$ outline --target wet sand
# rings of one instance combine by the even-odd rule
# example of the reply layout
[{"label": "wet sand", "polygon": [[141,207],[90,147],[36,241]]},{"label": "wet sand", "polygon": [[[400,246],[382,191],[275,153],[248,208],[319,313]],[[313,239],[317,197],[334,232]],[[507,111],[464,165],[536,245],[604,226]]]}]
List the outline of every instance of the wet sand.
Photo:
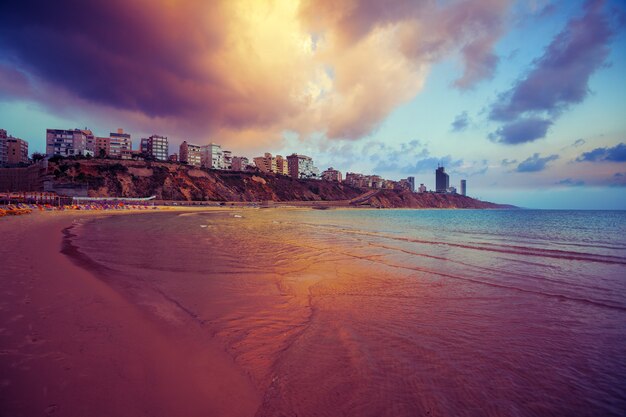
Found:
[{"label": "wet sand", "polygon": [[235,364],[231,357],[211,340],[187,329],[168,326],[151,319],[122,295],[73,262],[60,252],[64,230],[77,219],[92,218],[103,213],[64,212],[60,213],[39,213],[0,221],[0,384],[0,415],[5,416],[202,416],[251,416],[258,407],[261,397],[249,379]]}]

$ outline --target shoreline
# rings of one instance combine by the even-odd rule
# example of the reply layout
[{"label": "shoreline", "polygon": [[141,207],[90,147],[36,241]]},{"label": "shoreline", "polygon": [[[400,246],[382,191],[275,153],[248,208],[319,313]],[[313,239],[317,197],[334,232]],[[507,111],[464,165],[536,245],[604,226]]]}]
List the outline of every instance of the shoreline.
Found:
[{"label": "shoreline", "polygon": [[8,221],[0,221],[0,232],[5,243],[0,249],[0,257],[3,261],[0,284],[0,339],[3,345],[0,360],[0,414],[13,416],[50,415],[78,416],[145,415],[163,416],[180,415],[198,416],[207,415],[253,415],[262,400],[249,378],[216,343],[198,332],[176,329],[151,319],[111,286],[70,258],[67,247],[62,249],[65,233],[81,219],[95,220],[112,215],[151,213],[159,211],[69,211],[50,214],[35,213]]}]

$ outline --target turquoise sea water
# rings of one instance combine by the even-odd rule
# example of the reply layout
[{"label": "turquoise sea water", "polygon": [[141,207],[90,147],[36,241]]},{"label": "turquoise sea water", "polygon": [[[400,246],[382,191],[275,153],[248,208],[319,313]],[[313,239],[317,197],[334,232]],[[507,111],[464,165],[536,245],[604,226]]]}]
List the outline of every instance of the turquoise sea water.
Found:
[{"label": "turquoise sea water", "polygon": [[165,212],[108,218],[74,227],[72,242],[88,258],[100,277],[146,311],[154,320],[184,327],[215,338],[257,385],[264,398],[256,416],[290,415],[351,416],[573,416],[625,415],[626,395],[626,211],[451,210],[277,210],[271,209],[179,214]]}]

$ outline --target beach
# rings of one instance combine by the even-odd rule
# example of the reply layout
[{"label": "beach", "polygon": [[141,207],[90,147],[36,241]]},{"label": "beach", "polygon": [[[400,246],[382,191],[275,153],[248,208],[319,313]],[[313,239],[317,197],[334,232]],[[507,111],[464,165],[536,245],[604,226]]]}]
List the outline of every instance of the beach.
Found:
[{"label": "beach", "polygon": [[160,325],[118,293],[61,253],[63,230],[78,220],[99,216],[103,213],[83,212],[53,212],[22,216],[0,224],[2,270],[0,285],[2,319],[0,335],[1,347],[0,415],[12,416],[60,415],[65,416],[167,416],[178,415],[201,416],[252,416],[260,401],[259,394],[226,354],[209,339],[197,340],[183,330]]},{"label": "beach", "polygon": [[[139,213],[73,212],[36,213],[0,221],[1,297],[0,415],[127,416],[221,415],[228,416],[394,416],[619,415],[626,405],[622,380],[625,364],[626,284],[623,279],[626,245],[607,225],[619,225],[625,213],[616,211],[592,225],[586,213],[376,210],[239,209],[160,210]],[[609,234],[600,239],[593,227],[606,229]],[[524,223],[532,222],[536,231],[527,231]]]}]

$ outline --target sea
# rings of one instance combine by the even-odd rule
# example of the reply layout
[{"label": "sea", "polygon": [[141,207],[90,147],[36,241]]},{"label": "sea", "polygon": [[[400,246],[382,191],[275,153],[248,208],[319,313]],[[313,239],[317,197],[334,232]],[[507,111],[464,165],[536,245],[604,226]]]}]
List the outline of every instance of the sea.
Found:
[{"label": "sea", "polygon": [[226,209],[222,211],[170,212],[162,211],[78,221],[66,231],[64,251],[146,313],[156,323],[197,334],[199,343],[207,336],[218,343],[254,383],[263,397],[257,416],[626,416],[626,211],[476,210],[394,210]]}]

